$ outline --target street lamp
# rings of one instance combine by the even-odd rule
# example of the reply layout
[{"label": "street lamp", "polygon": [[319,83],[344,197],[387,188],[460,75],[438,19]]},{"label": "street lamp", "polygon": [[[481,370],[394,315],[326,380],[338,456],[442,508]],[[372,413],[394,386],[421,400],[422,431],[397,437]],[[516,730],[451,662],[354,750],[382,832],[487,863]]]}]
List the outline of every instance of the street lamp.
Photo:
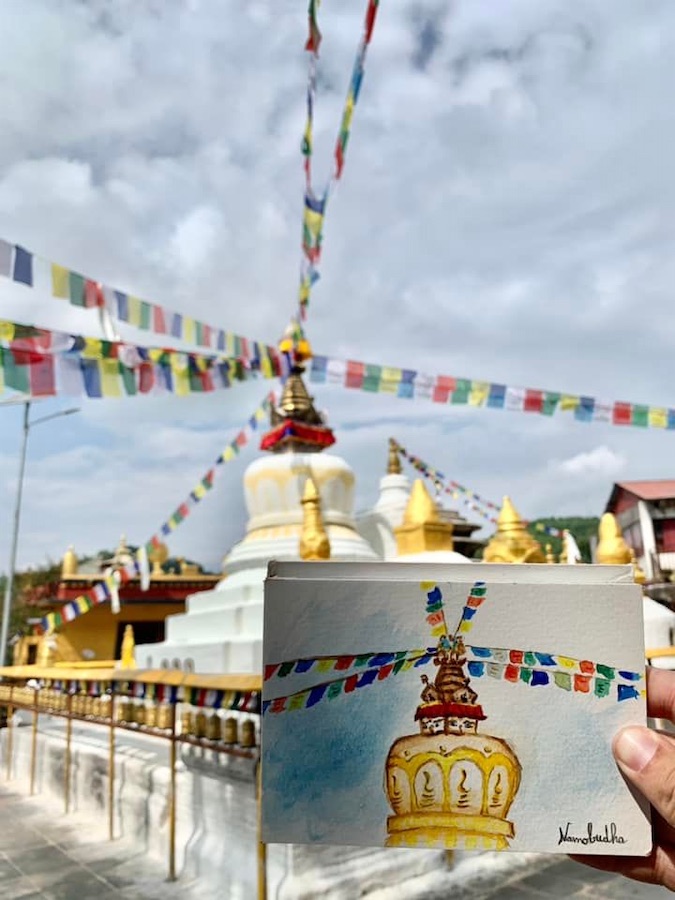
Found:
[{"label": "street lamp", "polygon": [[28,437],[31,429],[35,426],[56,418],[79,412],[79,408],[70,408],[30,421],[29,417],[31,401],[27,399],[24,403],[23,432],[16,499],[14,514],[12,539],[9,568],[4,595],[3,614],[0,635],[0,666],[4,666],[6,661],[7,646],[9,623],[11,613],[13,584],[15,572],[22,496]]}]

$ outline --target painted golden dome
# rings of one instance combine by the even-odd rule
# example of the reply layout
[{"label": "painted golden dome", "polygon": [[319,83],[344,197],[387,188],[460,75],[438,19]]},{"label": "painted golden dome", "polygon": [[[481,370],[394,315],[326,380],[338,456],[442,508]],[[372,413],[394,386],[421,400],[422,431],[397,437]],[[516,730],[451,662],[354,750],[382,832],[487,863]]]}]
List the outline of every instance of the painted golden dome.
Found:
[{"label": "painted golden dome", "polygon": [[485,548],[483,555],[484,562],[495,563],[544,563],[546,559],[540,544],[536,540],[527,530],[526,526],[509,497],[505,495],[500,513],[497,520],[497,529]]},{"label": "painted golden dome", "polygon": [[430,847],[501,850],[506,848],[515,831],[507,816],[520,784],[521,766],[513,750],[504,739],[478,733],[478,724],[487,719],[465,674],[462,641],[458,638],[451,649],[439,649],[434,661],[439,666],[434,684],[423,675],[422,701],[414,716],[420,725],[420,733],[399,738],[391,747],[386,762],[385,788],[393,814],[387,820],[387,846]]}]

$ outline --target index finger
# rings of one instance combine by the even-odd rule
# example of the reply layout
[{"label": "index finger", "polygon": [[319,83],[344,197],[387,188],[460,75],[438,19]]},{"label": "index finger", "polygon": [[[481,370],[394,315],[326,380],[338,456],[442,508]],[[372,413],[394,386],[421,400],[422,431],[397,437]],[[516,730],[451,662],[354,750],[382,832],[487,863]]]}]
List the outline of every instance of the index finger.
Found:
[{"label": "index finger", "polygon": [[672,722],[675,716],[675,671],[654,668],[648,665],[646,673],[647,679],[647,711],[649,717],[666,719]]}]

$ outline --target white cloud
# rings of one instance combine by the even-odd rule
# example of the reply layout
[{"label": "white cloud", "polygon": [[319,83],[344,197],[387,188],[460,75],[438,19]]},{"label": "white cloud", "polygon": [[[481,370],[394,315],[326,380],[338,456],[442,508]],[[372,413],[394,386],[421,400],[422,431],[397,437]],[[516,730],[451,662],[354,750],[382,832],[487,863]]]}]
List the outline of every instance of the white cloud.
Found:
[{"label": "white cloud", "polygon": [[603,444],[589,451],[577,454],[569,459],[563,460],[556,464],[553,468],[566,475],[583,478],[602,478],[609,481],[614,478],[625,468],[626,460],[622,455],[615,452]]}]

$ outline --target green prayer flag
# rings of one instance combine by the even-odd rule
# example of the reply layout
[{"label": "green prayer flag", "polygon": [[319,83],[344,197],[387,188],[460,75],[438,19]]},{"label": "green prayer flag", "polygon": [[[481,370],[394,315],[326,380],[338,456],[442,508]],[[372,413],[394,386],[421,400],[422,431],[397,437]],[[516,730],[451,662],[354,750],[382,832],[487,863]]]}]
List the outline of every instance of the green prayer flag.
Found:
[{"label": "green prayer flag", "polygon": [[451,404],[468,404],[469,394],[471,390],[471,381],[464,379],[457,379],[455,385],[451,398]]},{"label": "green prayer flag", "polygon": [[571,676],[569,673],[561,671],[556,671],[553,673],[556,686],[565,690],[570,691],[572,686],[572,681]]},{"label": "green prayer flag", "polygon": [[71,306],[85,307],[85,280],[83,276],[77,273],[71,271],[69,274],[69,293]]},{"label": "green prayer flag", "polygon": [[648,427],[648,415],[649,407],[642,405],[632,405],[631,425],[643,427]]},{"label": "green prayer flag", "polygon": [[280,677],[285,677],[293,671],[294,665],[294,661],[284,662],[280,665],[277,674]]},{"label": "green prayer flag", "polygon": [[609,696],[611,687],[611,680],[604,678],[594,678],[594,694],[598,697],[605,697]]},{"label": "green prayer flag", "polygon": [[137,393],[137,389],[135,373],[134,369],[120,363],[119,368],[125,393],[129,396],[133,396]]},{"label": "green prayer flag", "polygon": [[3,368],[5,385],[23,393],[30,393],[30,371],[28,365],[17,365],[13,352],[9,349],[4,349],[3,356]]},{"label": "green prayer flag", "polygon": [[615,678],[615,668],[611,667],[601,664],[596,664],[596,670],[599,675],[601,675],[610,680]]},{"label": "green prayer flag", "polygon": [[146,301],[140,301],[140,317],[139,328],[145,330],[149,330],[151,326],[152,309],[152,305]]},{"label": "green prayer flag", "polygon": [[368,666],[368,661],[372,658],[372,654],[365,654],[356,656],[353,666],[358,667]]},{"label": "green prayer flag", "polygon": [[333,682],[329,685],[327,689],[326,696],[330,699],[334,699],[342,693],[343,683],[340,679],[340,681]]},{"label": "green prayer flag", "polygon": [[542,408],[542,413],[546,415],[553,415],[555,412],[560,400],[560,393],[546,392],[544,394]]},{"label": "green prayer flag", "polygon": [[531,681],[532,675],[532,669],[524,667],[520,667],[520,680],[527,684]]},{"label": "green prayer flag", "polygon": [[366,391],[377,392],[379,391],[381,378],[381,367],[379,366],[366,364],[362,389]]},{"label": "green prayer flag", "polygon": [[528,666],[537,666],[538,662],[534,653],[530,651],[526,651],[524,655],[524,663]]}]

